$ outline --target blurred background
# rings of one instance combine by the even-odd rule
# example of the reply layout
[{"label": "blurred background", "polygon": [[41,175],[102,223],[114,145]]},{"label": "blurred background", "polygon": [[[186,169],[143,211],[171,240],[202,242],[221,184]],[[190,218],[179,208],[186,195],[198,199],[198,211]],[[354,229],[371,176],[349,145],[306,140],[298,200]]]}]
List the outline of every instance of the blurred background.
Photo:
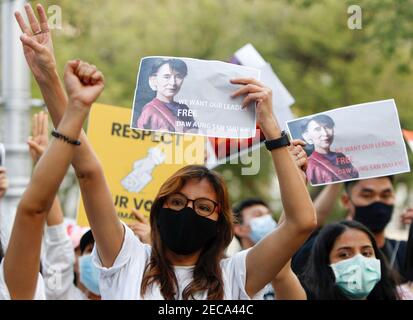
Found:
[{"label": "blurred background", "polygon": [[[250,42],[272,66],[278,76],[296,100],[291,109],[297,117],[349,105],[385,99],[394,98],[398,108],[402,128],[413,130],[412,86],[413,82],[413,0],[407,0],[158,0],[54,0],[50,1],[27,1],[33,5],[40,3],[46,7],[55,6],[61,8],[61,27],[53,30],[54,43],[60,74],[66,61],[75,58],[83,59],[96,65],[105,73],[106,87],[98,102],[131,108],[139,62],[142,57],[150,55],[164,55],[228,61],[235,51]],[[276,215],[280,214],[281,205],[271,162],[267,152],[260,148],[261,168],[259,174],[252,176],[242,176],[239,165],[222,165],[217,168],[227,180],[233,202],[252,196],[262,197],[269,202]],[[413,174],[404,174],[396,176],[398,212],[406,205],[413,205]],[[1,0],[3,22],[1,35],[2,69],[0,82],[4,91],[11,77],[6,71],[4,54],[17,48],[8,48],[8,25],[3,23],[8,17],[6,2],[12,3],[16,0]],[[72,171],[61,188],[61,196],[67,216],[75,217],[77,206],[77,189]],[[30,121],[27,112],[11,121],[6,115],[4,105],[0,105],[0,142],[6,140],[11,128],[18,125],[13,121],[21,121],[29,128]],[[347,11],[351,5],[358,5],[362,11],[362,29],[350,29],[348,23],[351,16]],[[31,100],[29,114],[39,110],[41,95],[35,82],[31,81],[27,98]],[[393,237],[404,237],[404,231],[396,213],[389,231]],[[343,212],[338,203],[332,220],[343,216]],[[315,197],[321,188],[311,188],[311,195]],[[9,153],[27,151],[17,147]],[[22,187],[26,180],[13,182]],[[17,24],[12,16],[8,23]],[[410,161],[412,165],[412,153],[408,150]],[[20,191],[15,188],[17,198]]]}]

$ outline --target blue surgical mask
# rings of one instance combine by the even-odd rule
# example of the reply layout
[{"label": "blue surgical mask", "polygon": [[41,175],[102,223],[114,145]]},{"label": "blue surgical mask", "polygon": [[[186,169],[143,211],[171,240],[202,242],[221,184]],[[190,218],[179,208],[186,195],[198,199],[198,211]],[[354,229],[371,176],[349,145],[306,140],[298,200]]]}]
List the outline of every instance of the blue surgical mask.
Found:
[{"label": "blue surgical mask", "polygon": [[256,243],[259,241],[273,230],[276,228],[277,224],[270,214],[267,214],[260,217],[252,218],[249,223],[251,231],[250,233],[250,237],[253,242]]},{"label": "blue surgical mask", "polygon": [[381,278],[381,269],[380,260],[373,258],[369,258],[365,257],[358,253],[356,256],[330,265],[335,275],[335,283],[346,296],[350,299],[363,299],[367,297]]},{"label": "blue surgical mask", "polygon": [[90,291],[97,295],[100,295],[99,285],[99,281],[100,271],[95,266],[92,261],[92,255],[88,254],[86,255],[82,255],[79,259],[80,278],[80,282]]}]

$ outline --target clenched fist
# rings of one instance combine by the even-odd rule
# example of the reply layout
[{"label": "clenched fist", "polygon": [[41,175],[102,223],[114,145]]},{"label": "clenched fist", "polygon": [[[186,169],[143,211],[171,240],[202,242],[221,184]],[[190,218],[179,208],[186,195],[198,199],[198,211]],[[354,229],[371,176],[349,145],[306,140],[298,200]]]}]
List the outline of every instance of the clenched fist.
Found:
[{"label": "clenched fist", "polygon": [[104,88],[104,76],[95,66],[79,60],[68,61],[65,68],[64,81],[68,97],[71,102],[84,107],[90,107],[97,99]]}]

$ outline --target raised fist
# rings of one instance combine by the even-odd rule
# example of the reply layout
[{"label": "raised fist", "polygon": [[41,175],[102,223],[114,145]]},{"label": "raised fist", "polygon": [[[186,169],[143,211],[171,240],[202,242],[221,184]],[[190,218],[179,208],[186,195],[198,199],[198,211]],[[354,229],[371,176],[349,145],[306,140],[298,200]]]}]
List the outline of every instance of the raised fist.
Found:
[{"label": "raised fist", "polygon": [[70,101],[81,104],[83,106],[90,107],[95,101],[103,90],[104,86],[104,78],[102,73],[95,66],[79,60],[73,60],[75,61],[70,61],[66,64],[64,76],[64,81],[67,93]]}]

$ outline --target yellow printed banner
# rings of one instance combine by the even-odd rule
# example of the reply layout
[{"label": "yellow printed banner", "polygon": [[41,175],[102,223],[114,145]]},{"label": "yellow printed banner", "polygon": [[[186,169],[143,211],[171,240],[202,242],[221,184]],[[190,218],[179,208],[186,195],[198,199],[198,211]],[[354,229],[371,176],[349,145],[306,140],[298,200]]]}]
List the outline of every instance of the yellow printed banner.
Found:
[{"label": "yellow printed banner", "polygon": [[[90,113],[87,132],[88,138],[102,164],[119,218],[127,223],[135,221],[132,212],[133,207],[145,215],[149,214],[154,199],[162,183],[176,171],[189,164],[204,164],[205,137],[190,135],[178,135],[156,132],[135,130],[130,128],[131,110],[115,106],[95,104]],[[87,226],[88,222],[81,197],[78,205],[77,223],[81,226]]]}]

